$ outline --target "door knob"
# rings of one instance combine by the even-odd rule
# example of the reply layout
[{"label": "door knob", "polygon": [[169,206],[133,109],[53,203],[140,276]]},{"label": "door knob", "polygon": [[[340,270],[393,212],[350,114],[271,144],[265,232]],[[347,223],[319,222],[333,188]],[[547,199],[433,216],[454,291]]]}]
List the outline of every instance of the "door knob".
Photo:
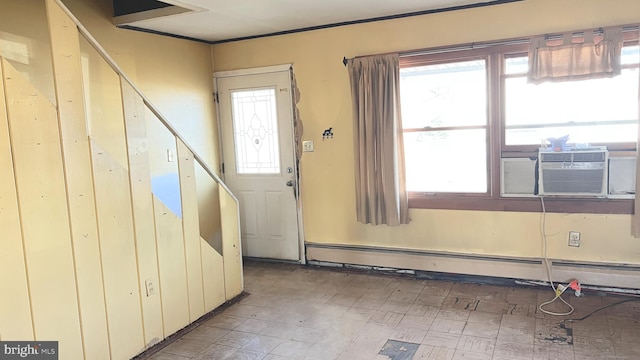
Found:
[{"label": "door knob", "polygon": [[290,181],[287,181],[286,185],[290,187],[294,186],[294,181],[292,180],[288,180]]}]

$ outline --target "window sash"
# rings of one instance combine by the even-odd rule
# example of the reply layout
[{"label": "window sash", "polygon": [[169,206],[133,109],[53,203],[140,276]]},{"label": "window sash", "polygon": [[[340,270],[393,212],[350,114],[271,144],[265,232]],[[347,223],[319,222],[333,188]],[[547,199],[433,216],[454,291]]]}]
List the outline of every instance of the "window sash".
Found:
[{"label": "window sash", "polygon": [[[522,56],[528,49],[528,39],[498,41],[486,46],[475,44],[456,46],[454,50],[443,48],[428,50],[428,54],[401,57],[401,68],[449,62],[454,62],[485,57],[488,74],[487,89],[487,105],[488,117],[486,126],[451,126],[402,129],[406,134],[414,132],[429,132],[459,129],[484,128],[487,135],[487,193],[439,193],[409,192],[410,207],[417,208],[514,211],[541,211],[538,198],[504,198],[500,196],[500,160],[502,156],[515,157],[536,157],[539,145],[505,145],[505,132],[513,127],[507,127],[505,123],[504,102],[504,78],[526,76],[526,70],[505,74],[505,59]],[[633,212],[633,200],[623,199],[568,199],[564,198],[551,200],[547,210],[551,212],[580,212],[629,214]],[[605,145],[613,155],[634,155],[638,144],[634,141],[622,143],[589,143],[595,146]],[[638,45],[638,31],[629,31],[624,33],[626,46]],[[622,125],[634,122],[628,120],[612,120],[607,123]],[[638,67],[638,64],[623,63],[623,68]],[[541,124],[528,124],[532,126]]]}]

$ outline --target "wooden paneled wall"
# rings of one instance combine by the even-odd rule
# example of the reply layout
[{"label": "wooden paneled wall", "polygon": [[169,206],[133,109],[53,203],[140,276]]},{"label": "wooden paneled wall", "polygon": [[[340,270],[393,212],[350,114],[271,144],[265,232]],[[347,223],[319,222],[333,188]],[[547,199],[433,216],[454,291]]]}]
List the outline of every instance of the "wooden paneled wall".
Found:
[{"label": "wooden paneled wall", "polygon": [[[220,186],[220,208],[223,237],[223,254],[218,253],[201,237],[198,190],[196,186],[194,156],[182,142],[174,137],[169,144],[156,143],[167,139],[155,139],[147,131],[146,106],[141,96],[118,75],[118,96],[109,96],[103,106],[122,109],[122,115],[91,120],[112,122],[103,126],[87,127],[87,116],[91,111],[84,88],[78,29],[53,0],[47,0],[57,107],[40,93],[7,61],[0,56],[0,225],[2,232],[0,246],[0,340],[58,340],[63,359],[128,359],[177,331],[242,292],[242,276],[236,203]],[[177,215],[153,194],[151,183],[151,151],[163,146],[177,150],[176,156],[182,213]],[[110,134],[100,134],[101,129],[109,129]],[[113,133],[125,134],[114,139]]]}]

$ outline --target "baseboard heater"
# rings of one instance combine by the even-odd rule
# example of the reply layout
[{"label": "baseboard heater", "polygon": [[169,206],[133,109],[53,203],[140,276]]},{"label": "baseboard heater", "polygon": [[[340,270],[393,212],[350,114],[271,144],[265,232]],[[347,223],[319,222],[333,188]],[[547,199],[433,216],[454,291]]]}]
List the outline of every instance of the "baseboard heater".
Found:
[{"label": "baseboard heater", "polygon": [[[427,251],[367,246],[312,243],[306,242],[307,261],[311,264],[324,266],[369,267],[376,269],[398,270],[426,276],[424,272],[490,277],[525,280],[548,281],[544,260],[537,258],[521,258]],[[640,285],[640,265],[584,262],[550,259],[552,273],[554,282],[565,282],[572,279],[577,279],[583,284],[598,286],[637,289]]]}]

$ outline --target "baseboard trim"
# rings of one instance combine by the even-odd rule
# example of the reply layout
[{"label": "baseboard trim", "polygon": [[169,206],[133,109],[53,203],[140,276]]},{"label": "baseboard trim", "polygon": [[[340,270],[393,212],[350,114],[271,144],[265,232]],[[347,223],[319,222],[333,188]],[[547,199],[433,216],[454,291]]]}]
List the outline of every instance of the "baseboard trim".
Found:
[{"label": "baseboard trim", "polygon": [[[306,243],[306,250],[307,260],[313,262],[391,268],[395,269],[496,277],[528,280],[549,281],[543,260],[538,258],[517,258],[442,252],[432,252],[426,251],[351,245]],[[553,282],[567,282],[572,279],[578,279],[581,283],[596,286],[616,287],[634,289],[638,288],[640,283],[640,266],[633,265],[586,262],[578,262],[550,259]]]}]

